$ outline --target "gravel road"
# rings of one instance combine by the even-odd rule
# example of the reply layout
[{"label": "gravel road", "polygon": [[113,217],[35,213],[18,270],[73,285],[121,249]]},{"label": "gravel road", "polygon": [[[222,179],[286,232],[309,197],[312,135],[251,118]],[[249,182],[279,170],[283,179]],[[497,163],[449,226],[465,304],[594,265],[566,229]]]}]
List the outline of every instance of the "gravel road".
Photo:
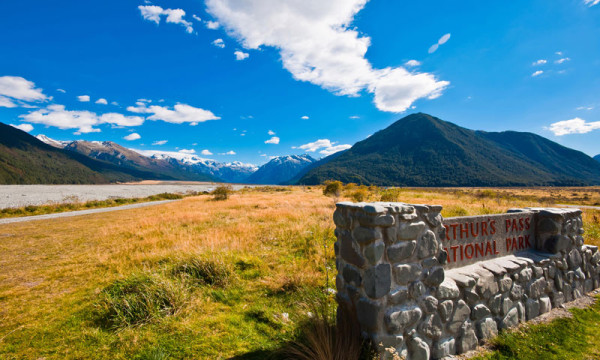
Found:
[{"label": "gravel road", "polygon": [[[80,202],[84,202],[94,200],[105,200],[111,198],[141,198],[161,193],[182,193],[210,191],[221,184],[204,183],[199,184],[126,184],[104,185],[0,185],[0,209],[11,207],[21,207],[31,205],[41,205],[53,203]],[[235,191],[247,185],[232,185]]]},{"label": "gravel road", "polygon": [[126,205],[114,207],[101,208],[66,212],[22,217],[8,218],[0,219],[0,225],[12,223],[22,222],[29,221],[50,219],[76,216],[107,212],[131,209],[163,204],[179,200],[163,200],[161,201],[157,201]]}]

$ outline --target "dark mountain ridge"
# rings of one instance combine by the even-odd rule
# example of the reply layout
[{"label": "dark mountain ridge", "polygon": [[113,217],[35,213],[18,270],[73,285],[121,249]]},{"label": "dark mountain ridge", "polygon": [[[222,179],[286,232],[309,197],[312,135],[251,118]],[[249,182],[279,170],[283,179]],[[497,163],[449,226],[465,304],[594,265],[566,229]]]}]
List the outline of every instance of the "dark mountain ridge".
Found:
[{"label": "dark mountain ridge", "polygon": [[497,133],[470,130],[422,113],[416,113],[399,120],[368,138],[357,143],[353,147],[329,162],[311,170],[300,179],[300,184],[316,184],[331,179],[349,182],[387,186],[494,186],[591,185],[600,183],[600,164],[581,152],[567,148],[535,134],[510,131]]},{"label": "dark mountain ridge", "polygon": [[152,174],[141,170],[127,169],[105,162],[93,159],[81,154],[64,150],[48,145],[25,132],[0,122],[0,183],[5,184],[88,184],[133,181],[147,178]]}]

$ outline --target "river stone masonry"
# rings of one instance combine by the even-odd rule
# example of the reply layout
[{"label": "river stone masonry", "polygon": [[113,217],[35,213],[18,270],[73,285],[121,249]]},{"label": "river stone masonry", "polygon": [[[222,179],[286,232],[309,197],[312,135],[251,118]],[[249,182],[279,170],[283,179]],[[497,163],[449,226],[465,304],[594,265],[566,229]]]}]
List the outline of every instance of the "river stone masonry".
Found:
[{"label": "river stone masonry", "polygon": [[[356,314],[363,336],[372,340],[378,347],[383,359],[389,355],[384,349],[393,348],[408,360],[437,359],[471,350],[500,331],[541,315],[600,286],[600,253],[595,246],[584,245],[581,210],[545,208],[512,209],[506,214],[473,217],[443,219],[441,215],[442,206],[398,203],[359,203],[341,202],[334,213],[337,241],[335,245],[337,275],[336,279],[337,299],[340,306]],[[488,223],[488,233],[463,240],[464,265],[456,252],[450,255],[448,245],[457,244],[446,232],[484,222]],[[474,249],[483,243],[492,248],[475,261],[464,250],[471,244]],[[529,247],[523,238],[519,247],[519,235],[510,231],[520,231],[528,235]],[[528,223],[517,221],[521,215]]]}]

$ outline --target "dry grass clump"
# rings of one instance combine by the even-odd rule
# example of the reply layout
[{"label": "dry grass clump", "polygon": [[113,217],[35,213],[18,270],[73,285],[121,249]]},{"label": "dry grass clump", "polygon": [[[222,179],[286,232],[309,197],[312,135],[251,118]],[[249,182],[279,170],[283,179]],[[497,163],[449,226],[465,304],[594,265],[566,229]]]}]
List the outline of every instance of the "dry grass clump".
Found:
[{"label": "dry grass clump", "polygon": [[179,260],[177,265],[172,270],[173,274],[180,276],[184,279],[202,285],[207,285],[221,287],[225,286],[231,283],[234,273],[231,265],[222,258],[204,259],[192,256],[187,257],[187,258]]},{"label": "dry grass clump", "polygon": [[344,306],[336,307],[334,302],[321,295],[313,295],[302,305],[308,315],[299,326],[297,339],[291,342],[283,352],[288,359],[305,360],[347,360],[376,359],[372,346],[362,338],[355,310]]},{"label": "dry grass clump", "polygon": [[97,320],[104,328],[119,328],[129,326],[137,326],[145,324],[166,316],[175,314],[182,308],[188,297],[184,284],[152,274],[135,274],[126,278],[117,280],[103,290],[100,295],[100,299],[96,305],[99,314]]}]

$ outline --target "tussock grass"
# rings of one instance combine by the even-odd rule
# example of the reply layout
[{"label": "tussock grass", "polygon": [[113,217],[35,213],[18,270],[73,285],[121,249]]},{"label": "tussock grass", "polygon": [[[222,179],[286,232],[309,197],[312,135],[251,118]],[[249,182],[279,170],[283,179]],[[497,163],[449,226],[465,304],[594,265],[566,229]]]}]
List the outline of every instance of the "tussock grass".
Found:
[{"label": "tussock grass", "polygon": [[160,277],[153,274],[135,274],[129,277],[115,281],[101,292],[99,301],[96,306],[98,311],[98,323],[103,327],[112,329],[130,326],[139,326],[176,313],[183,307],[189,295],[183,283]]},{"label": "tussock grass", "polygon": [[305,309],[308,316],[301,321],[297,331],[297,336],[282,352],[286,358],[300,360],[359,360],[376,359],[376,354],[372,346],[362,339],[355,310],[344,307],[337,307],[332,299],[322,295],[312,293],[300,306]]},{"label": "tussock grass", "polygon": [[177,264],[172,271],[174,275],[178,275],[184,278],[200,285],[207,285],[221,287],[225,286],[231,283],[234,273],[231,265],[225,260],[221,258],[204,259],[192,256],[187,257],[187,258],[179,260]]}]

